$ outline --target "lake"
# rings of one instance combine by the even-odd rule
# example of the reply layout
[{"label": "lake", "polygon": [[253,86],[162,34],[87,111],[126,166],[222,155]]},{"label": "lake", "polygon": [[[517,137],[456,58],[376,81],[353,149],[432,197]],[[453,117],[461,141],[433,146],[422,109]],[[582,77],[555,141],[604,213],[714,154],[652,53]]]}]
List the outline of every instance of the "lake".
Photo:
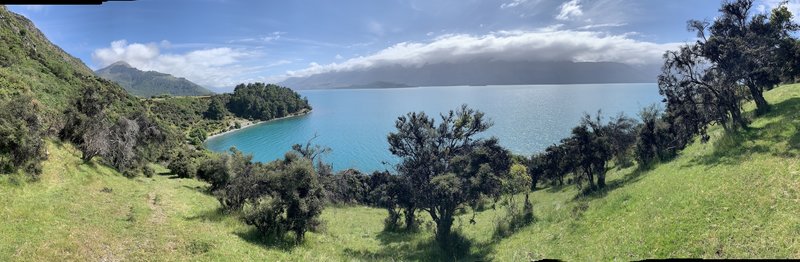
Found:
[{"label": "lake", "polygon": [[439,114],[466,104],[485,113],[495,123],[484,135],[498,137],[501,144],[514,153],[528,155],[538,152],[568,136],[572,128],[578,124],[584,112],[594,114],[599,108],[606,117],[622,112],[635,117],[642,107],[661,101],[656,83],[639,84],[520,85],[510,86],[462,86],[374,89],[306,90],[298,92],[308,98],[314,110],[308,115],[263,123],[209,139],[205,144],[212,151],[224,151],[233,146],[246,153],[253,154],[255,160],[265,162],[280,158],[296,143],[304,144],[317,133],[314,143],[332,148],[332,152],[322,157],[325,162],[332,163],[335,170],[354,168],[367,172],[387,169],[391,170],[398,161],[388,150],[387,134],[394,131],[394,122],[399,116],[412,111],[423,111],[438,118]]}]

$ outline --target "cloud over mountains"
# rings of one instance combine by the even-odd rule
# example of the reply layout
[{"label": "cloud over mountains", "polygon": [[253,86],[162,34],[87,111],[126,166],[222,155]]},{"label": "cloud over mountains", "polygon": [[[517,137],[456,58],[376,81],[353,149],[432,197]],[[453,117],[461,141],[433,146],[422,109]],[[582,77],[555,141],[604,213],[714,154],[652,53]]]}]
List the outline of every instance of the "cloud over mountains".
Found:
[{"label": "cloud over mountains", "polygon": [[417,67],[428,64],[447,63],[455,63],[476,60],[492,60],[513,62],[524,61],[536,62],[557,61],[582,62],[614,62],[637,65],[660,63],[664,51],[676,48],[680,43],[670,43],[662,44],[635,40],[626,35],[614,35],[598,31],[560,30],[555,26],[532,31],[503,31],[482,35],[453,34],[441,36],[427,43],[415,42],[405,42],[396,44],[373,54],[349,59],[343,62],[321,65],[313,63],[306,69],[287,72],[287,77],[304,77],[323,73],[361,70],[384,66],[394,66]]},{"label": "cloud over mountains", "polygon": [[241,64],[242,59],[249,56],[253,53],[243,50],[225,47],[194,50],[181,54],[161,53],[161,48],[169,47],[170,43],[165,41],[158,43],[129,43],[125,40],[119,40],[111,43],[109,47],[97,49],[93,52],[92,57],[95,63],[102,68],[118,61],[124,61],[141,70],[148,71],[152,70],[186,78],[206,87],[221,87],[235,84],[244,71],[253,70]]},{"label": "cloud over mountains", "polygon": [[[279,75],[262,73],[261,80],[281,81],[288,78],[299,78],[328,73],[358,71],[395,66],[418,68],[427,65],[446,63],[460,63],[474,61],[533,62],[612,62],[633,65],[652,65],[660,63],[664,51],[675,48],[681,43],[655,43],[633,39],[631,34],[616,34],[586,29],[563,29],[563,24],[532,30],[498,31],[482,35],[462,34],[445,34],[427,41],[401,42],[370,54],[347,59],[340,56],[333,63],[323,64],[312,62],[305,68],[287,71]],[[199,49],[182,53],[164,53],[160,50],[170,47],[170,42],[154,43],[130,43],[125,40],[111,42],[109,47],[94,50],[92,57],[96,64],[102,67],[118,61],[124,61],[141,70],[153,70],[183,77],[207,87],[228,87],[240,82],[257,80],[251,76],[277,63],[286,65],[286,61],[264,61],[262,66],[249,66],[244,61],[259,53],[250,49],[224,47]]]}]

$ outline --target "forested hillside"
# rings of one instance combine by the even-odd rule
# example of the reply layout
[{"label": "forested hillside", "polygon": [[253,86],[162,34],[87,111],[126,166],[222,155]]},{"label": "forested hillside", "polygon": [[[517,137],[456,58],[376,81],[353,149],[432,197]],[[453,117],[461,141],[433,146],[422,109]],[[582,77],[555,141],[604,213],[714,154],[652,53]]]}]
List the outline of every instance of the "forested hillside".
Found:
[{"label": "forested hillside", "polygon": [[143,97],[148,97],[160,95],[185,96],[200,96],[214,94],[211,91],[184,78],[178,78],[171,75],[154,71],[142,71],[131,66],[123,61],[119,61],[94,72],[99,76],[118,83],[133,95]]}]

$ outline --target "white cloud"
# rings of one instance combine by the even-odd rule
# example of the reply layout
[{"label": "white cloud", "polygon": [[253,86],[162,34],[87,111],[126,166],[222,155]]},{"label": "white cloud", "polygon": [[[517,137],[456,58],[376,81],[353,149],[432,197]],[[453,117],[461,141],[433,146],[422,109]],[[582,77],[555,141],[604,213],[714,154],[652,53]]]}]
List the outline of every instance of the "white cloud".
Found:
[{"label": "white cloud", "polygon": [[627,25],[626,23],[607,23],[603,24],[593,24],[579,27],[578,29],[585,30],[600,28],[611,27],[621,27]]},{"label": "white cloud", "polygon": [[312,63],[305,69],[287,72],[286,77],[301,77],[330,72],[360,70],[387,65],[421,66],[427,63],[436,63],[449,62],[454,63],[476,59],[484,59],[508,61],[564,61],[587,62],[618,62],[632,64],[660,64],[663,52],[678,47],[678,43],[663,44],[633,40],[628,34],[618,35],[589,31],[561,30],[557,25],[534,31],[502,31],[480,36],[461,34],[450,34],[439,36],[429,43],[407,42],[399,43],[370,55],[349,59],[342,62],[323,65]]},{"label": "white cloud", "polygon": [[285,34],[285,32],[281,32],[277,31],[275,32],[274,32],[268,36],[264,37],[261,38],[262,41],[267,42],[271,42],[277,40],[278,40],[282,37],[280,36]]},{"label": "white cloud", "polygon": [[335,57],[335,59],[339,60],[343,59],[343,55],[342,57],[341,54],[337,54]]},{"label": "white cloud", "polygon": [[180,77],[184,77],[203,86],[214,88],[235,85],[241,76],[251,72],[257,68],[242,66],[240,62],[243,58],[254,55],[252,52],[224,47],[220,48],[211,48],[196,50],[181,54],[161,53],[159,46],[165,47],[171,44],[164,40],[160,44],[152,43],[129,43],[125,40],[119,40],[111,43],[110,47],[97,49],[92,53],[92,58],[101,68],[118,61],[124,61],[141,70],[152,70],[170,74]]},{"label": "white cloud", "polygon": [[528,1],[526,0],[512,0],[512,1],[501,4],[500,8],[503,9],[511,8],[516,7]]},{"label": "white cloud", "polygon": [[582,16],[583,14],[582,8],[580,4],[580,0],[571,0],[566,2],[560,6],[560,12],[555,18],[559,20],[569,20],[573,18],[578,16]]}]

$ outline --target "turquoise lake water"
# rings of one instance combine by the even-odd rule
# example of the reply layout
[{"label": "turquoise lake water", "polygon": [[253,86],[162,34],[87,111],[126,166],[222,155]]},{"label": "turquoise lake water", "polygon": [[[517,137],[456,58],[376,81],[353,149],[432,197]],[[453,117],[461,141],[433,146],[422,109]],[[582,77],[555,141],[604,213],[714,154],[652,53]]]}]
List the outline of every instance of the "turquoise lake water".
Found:
[{"label": "turquoise lake water", "polygon": [[387,134],[394,131],[394,122],[399,116],[411,111],[424,111],[429,115],[436,115],[466,104],[485,113],[495,123],[484,135],[498,137],[501,144],[515,153],[528,155],[541,151],[548,146],[568,136],[572,127],[578,124],[584,111],[593,114],[600,108],[605,116],[612,116],[620,112],[636,117],[642,107],[662,101],[655,83],[638,84],[532,85],[504,86],[460,86],[381,89],[319,90],[300,91],[300,95],[307,96],[314,110],[308,115],[264,123],[209,139],[205,146],[214,151],[224,151],[233,146],[246,153],[254,154],[254,160],[267,162],[280,158],[296,143],[303,144],[317,133],[318,137],[313,142],[332,148],[332,152],[323,157],[323,161],[332,163],[335,170],[354,168],[368,172],[387,169],[391,170],[398,161],[388,150]]}]

